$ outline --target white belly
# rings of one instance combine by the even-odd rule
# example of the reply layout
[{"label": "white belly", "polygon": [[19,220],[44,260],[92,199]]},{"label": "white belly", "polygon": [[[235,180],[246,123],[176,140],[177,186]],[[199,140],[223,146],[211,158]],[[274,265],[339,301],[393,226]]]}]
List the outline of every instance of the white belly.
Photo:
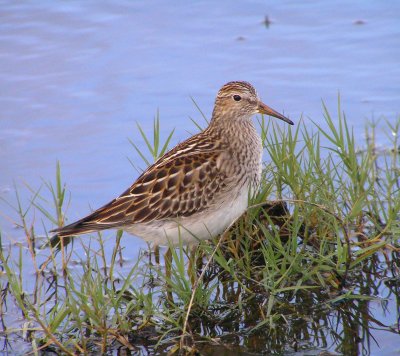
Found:
[{"label": "white belly", "polygon": [[155,245],[177,245],[181,242],[183,244],[194,244],[201,240],[210,239],[224,232],[226,228],[246,211],[248,204],[249,189],[245,184],[239,193],[233,192],[217,205],[210,209],[193,215],[188,217],[181,218],[174,221],[170,220],[156,221],[150,223],[138,224],[123,228],[127,232],[142,238],[146,241]]}]

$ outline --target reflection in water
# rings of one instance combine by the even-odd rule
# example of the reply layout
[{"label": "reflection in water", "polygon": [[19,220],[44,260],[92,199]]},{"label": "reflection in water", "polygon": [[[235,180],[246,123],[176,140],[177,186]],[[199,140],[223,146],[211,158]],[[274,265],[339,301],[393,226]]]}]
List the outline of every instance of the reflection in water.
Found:
[{"label": "reflection in water", "polygon": [[[280,353],[290,350],[296,351],[316,349],[327,349],[346,355],[370,354],[371,343],[376,342],[373,336],[376,329],[384,330],[396,334],[400,333],[400,319],[394,325],[387,325],[376,316],[378,308],[384,314],[389,312],[386,300],[393,300],[395,305],[390,306],[391,313],[396,310],[398,319],[400,315],[399,297],[400,293],[399,266],[399,253],[393,253],[388,265],[377,256],[367,260],[361,270],[351,276],[348,280],[352,293],[332,294],[328,291],[307,291],[287,292],[276,296],[278,301],[271,312],[273,323],[273,329],[268,326],[256,326],[265,323],[265,316],[260,305],[268,304],[268,296],[261,294],[252,298],[253,302],[245,305],[242,315],[230,307],[246,300],[244,288],[232,281],[221,281],[225,277],[219,277],[221,284],[216,292],[221,302],[221,309],[215,310],[215,316],[202,315],[196,321],[196,331],[200,333],[205,330],[207,334],[221,339],[223,343],[239,345],[247,351],[266,353]],[[210,350],[215,346],[205,346],[205,350]],[[360,296],[371,296],[371,301]],[[220,275],[217,267],[214,273]],[[251,291],[253,286],[246,285]],[[218,319],[224,314],[224,320]]]},{"label": "reflection in water", "polygon": [[[309,289],[289,289],[274,295],[263,287],[264,280],[258,269],[263,267],[260,259],[255,259],[251,275],[240,277],[240,272],[234,273],[234,277],[214,261],[204,278],[204,290],[213,291],[204,306],[196,305],[189,320],[191,334],[195,336],[191,343],[199,350],[208,354],[216,354],[232,352],[278,353],[305,352],[328,350],[345,355],[368,355],[376,344],[374,337],[376,330],[399,335],[400,295],[399,251],[385,255],[375,255],[365,261],[359,269],[354,269],[347,277],[346,286],[342,291],[332,287],[318,288],[310,284]],[[129,287],[124,293],[126,311],[131,303],[136,306],[128,314],[129,330],[126,337],[137,351],[148,353],[167,351],[175,344],[179,331],[170,330],[163,343],[159,344],[161,335],[171,328],[170,304],[159,284],[159,266],[153,265],[142,255],[139,266],[133,268],[137,274],[133,282],[153,299],[154,314],[148,322],[143,323],[143,300],[138,299],[137,289]],[[60,274],[60,260],[52,267],[48,260],[42,267],[42,273],[36,277],[33,289],[21,294],[22,301],[27,292],[33,304],[37,303],[47,310],[49,318],[54,311],[60,313],[60,305],[73,296],[66,296],[65,283],[79,283],[78,276],[82,273],[90,277],[102,289],[107,301],[107,291],[119,290],[125,279],[116,278],[110,282],[110,269],[115,268],[121,272],[129,270],[120,249],[115,253],[116,265],[97,269],[87,261],[74,260],[72,250],[65,257],[70,267]],[[9,292],[13,281],[3,282],[1,296],[2,350],[8,352],[28,350],[31,341],[39,336],[34,329],[36,322],[32,321],[27,324],[27,333],[17,328],[13,331],[18,323],[13,315],[22,313],[23,319],[32,320],[25,310],[15,309],[14,298]],[[108,346],[108,351],[128,352],[125,346],[115,340]],[[390,311],[398,313],[393,325],[387,325],[383,316]],[[174,303],[178,309],[185,309],[176,291]],[[65,321],[64,332],[66,338],[73,331],[68,325],[72,321]],[[95,336],[88,324],[85,337],[89,340]],[[87,302],[94,307],[89,295],[96,291],[89,291]],[[58,349],[51,343],[44,349]],[[93,346],[96,350],[96,337]],[[101,263],[102,256],[96,263]]]}]

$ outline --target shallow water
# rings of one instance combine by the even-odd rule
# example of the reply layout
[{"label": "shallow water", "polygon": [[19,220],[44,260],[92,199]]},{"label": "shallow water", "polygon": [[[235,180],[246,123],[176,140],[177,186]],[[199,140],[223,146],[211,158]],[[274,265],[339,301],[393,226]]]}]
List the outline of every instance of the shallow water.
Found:
[{"label": "shallow water", "polygon": [[[35,188],[41,178],[53,179],[56,159],[61,161],[64,178],[73,194],[73,209],[70,213],[71,220],[88,212],[88,204],[95,207],[107,201],[124,190],[137,175],[125,157],[130,157],[142,167],[139,157],[132,151],[127,136],[142,146],[143,141],[135,127],[136,120],[150,133],[152,120],[159,108],[164,134],[176,127],[175,143],[196,131],[188,116],[201,120],[201,116],[190,100],[191,95],[209,117],[215,95],[220,86],[229,80],[244,79],[254,84],[265,102],[297,121],[300,115],[318,121],[322,114],[321,99],[325,101],[332,112],[336,112],[338,91],[342,98],[342,108],[360,136],[364,134],[362,123],[367,118],[384,116],[391,121],[399,114],[400,88],[400,4],[396,2],[338,2],[334,4],[310,2],[294,6],[288,2],[266,4],[262,1],[243,3],[220,2],[216,4],[205,1],[189,6],[154,1],[146,5],[125,0],[107,4],[52,1],[24,3],[4,2],[1,7],[0,38],[1,49],[0,58],[0,161],[1,165],[0,186],[2,196],[10,197],[13,181],[25,179]],[[272,21],[268,28],[264,23],[266,15]]]},{"label": "shallow water", "polygon": [[[227,81],[241,79],[253,83],[266,103],[298,122],[300,116],[317,121],[322,117],[321,99],[325,101],[332,114],[336,112],[338,91],[341,96],[342,108],[355,128],[357,137],[364,136],[363,123],[367,118],[384,117],[393,122],[399,113],[400,91],[400,3],[395,1],[318,2],[314,1],[293,4],[288,1],[272,3],[258,1],[233,3],[226,0],[216,3],[205,0],[186,7],[178,1],[168,2],[154,1],[143,3],[119,0],[112,3],[47,1],[26,3],[6,1],[1,2],[0,15],[0,197],[12,201],[14,197],[13,181],[20,187],[22,202],[31,195],[22,186],[25,181],[37,190],[42,179],[54,181],[56,160],[61,162],[63,180],[67,183],[73,199],[68,213],[70,221],[78,218],[122,192],[137,176],[137,171],[128,163],[127,156],[141,167],[145,166],[127,141],[128,136],[141,147],[144,143],[134,125],[137,120],[149,134],[152,129],[152,119],[159,108],[163,133],[167,134],[176,126],[174,144],[196,131],[188,116],[201,121],[201,115],[191,101],[192,96],[209,118],[217,89]],[[22,232],[15,230],[7,217],[15,218],[16,214],[0,200],[0,224],[4,236],[17,240],[23,238]],[[125,237],[124,242],[135,254],[144,244],[138,239]],[[382,133],[377,139],[385,146],[385,137]],[[45,231],[38,222],[38,233]],[[266,26],[266,15],[271,23]]]}]

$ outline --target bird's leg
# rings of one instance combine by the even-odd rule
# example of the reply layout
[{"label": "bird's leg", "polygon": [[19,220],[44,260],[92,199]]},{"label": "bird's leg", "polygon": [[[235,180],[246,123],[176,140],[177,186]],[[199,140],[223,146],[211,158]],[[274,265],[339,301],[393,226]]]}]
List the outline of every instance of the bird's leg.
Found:
[{"label": "bird's leg", "polygon": [[159,266],[160,264],[160,250],[158,245],[157,244],[154,248],[154,252],[155,260],[156,265]]},{"label": "bird's leg", "polygon": [[192,285],[194,285],[197,279],[197,269],[196,256],[196,252],[197,246],[195,245],[190,247],[189,246],[190,253],[189,251],[188,274]]},{"label": "bird's leg", "polygon": [[173,303],[173,298],[171,288],[170,289],[172,262],[172,254],[171,247],[168,247],[167,251],[164,256],[165,266],[166,277],[167,287],[167,300],[171,303]]},{"label": "bird's leg", "polygon": [[[194,244],[189,247],[188,246],[189,250],[188,261],[189,259],[188,268],[188,274],[190,278],[192,285],[194,285],[197,279],[197,276],[201,274],[202,269],[203,265],[203,257],[204,253],[203,250],[199,249],[199,245],[198,244]],[[199,254],[196,254],[198,250]]]}]

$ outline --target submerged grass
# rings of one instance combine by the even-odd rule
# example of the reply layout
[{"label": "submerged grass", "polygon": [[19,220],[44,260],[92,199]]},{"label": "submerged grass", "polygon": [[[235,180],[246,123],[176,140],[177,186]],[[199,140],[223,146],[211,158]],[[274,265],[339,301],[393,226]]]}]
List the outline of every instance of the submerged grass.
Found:
[{"label": "submerged grass", "polygon": [[[211,344],[214,351],[232,345],[238,350],[262,352],[281,352],[288,349],[327,348],[333,344],[339,353],[354,354],[370,343],[371,329],[378,326],[398,334],[398,325],[385,326],[369,312],[368,303],[374,300],[385,302],[379,286],[384,282],[389,293],[400,294],[398,238],[400,230],[399,132],[400,120],[393,124],[386,122],[389,146],[379,150],[375,140],[376,123],[367,124],[365,142],[358,148],[353,131],[338,107],[338,117],[332,118],[325,107],[325,122],[312,124],[301,121],[293,129],[279,126],[262,118],[260,124],[263,142],[270,161],[265,164],[261,190],[251,199],[249,211],[216,241],[202,242],[194,252],[182,246],[172,250],[168,269],[153,263],[152,254],[142,253],[133,264],[124,259],[130,255],[123,247],[122,232],[117,232],[116,241],[110,253],[101,234],[77,240],[57,254],[55,250],[39,250],[36,245],[39,238],[35,231],[39,214],[44,230],[63,225],[68,204],[60,168],[57,164],[55,184],[44,183],[45,192],[31,189],[32,198],[26,209],[17,192],[15,209],[20,219],[17,225],[23,228],[26,242],[15,245],[2,238],[0,253],[2,275],[0,279],[2,339],[7,350],[12,350],[15,343],[35,354],[45,351],[61,352],[67,354],[108,352],[115,349],[141,353],[208,352]],[[159,119],[157,115],[151,141],[139,125],[139,129],[153,160],[164,153],[172,137],[173,131],[161,142]],[[150,163],[143,151],[131,142],[146,164]],[[11,316],[15,312],[22,317]]]}]

